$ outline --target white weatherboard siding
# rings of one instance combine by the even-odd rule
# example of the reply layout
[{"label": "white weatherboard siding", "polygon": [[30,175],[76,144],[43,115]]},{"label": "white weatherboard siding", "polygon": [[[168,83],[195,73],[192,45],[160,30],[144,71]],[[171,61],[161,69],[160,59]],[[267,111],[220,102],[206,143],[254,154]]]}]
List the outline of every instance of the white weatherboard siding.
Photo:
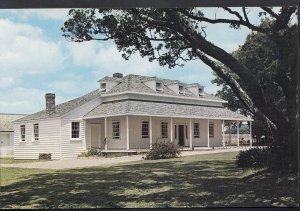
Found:
[{"label": "white weatherboard siding", "polygon": [[[129,126],[130,131],[130,135],[129,139],[130,141],[130,145],[129,145],[131,149],[149,149],[150,147],[150,138],[143,138],[142,137],[142,121],[148,121],[149,123],[150,124],[150,118],[148,117],[144,117],[130,116],[129,118],[129,122],[130,128]],[[149,137],[150,137],[150,125],[149,126]]]},{"label": "white weatherboard siding", "polygon": [[[126,117],[124,116],[119,116],[121,117],[117,117],[107,118],[107,141],[108,149],[126,149],[127,147],[127,143],[126,124]],[[119,121],[120,123],[120,138],[118,139],[113,139],[112,134],[113,136],[113,131],[112,122],[114,121]]]},{"label": "white weatherboard siding", "polygon": [[220,120],[210,120],[209,123],[213,123],[214,125],[214,137],[210,137],[209,141],[210,145],[210,147],[222,146],[222,121]]},{"label": "white weatherboard siding", "polygon": [[[91,110],[101,103],[101,99],[97,98],[69,112],[62,117],[61,122],[61,136],[62,140],[61,145],[61,149],[62,159],[66,159],[75,158],[83,151],[87,149],[86,140],[85,121],[81,120],[83,116],[84,115],[89,111]],[[80,128],[79,139],[72,139],[71,136],[71,122],[73,121],[77,122],[76,121],[80,122]]]},{"label": "white weatherboard siding", "polygon": [[[60,119],[49,119],[45,120],[33,121],[30,122],[14,124],[14,159],[38,159],[40,153],[51,153],[51,159],[60,159],[60,139],[61,141],[60,132],[60,126],[61,122]],[[34,142],[33,138],[33,124],[39,123],[39,140]],[[20,141],[20,125],[25,125],[25,142]]]}]

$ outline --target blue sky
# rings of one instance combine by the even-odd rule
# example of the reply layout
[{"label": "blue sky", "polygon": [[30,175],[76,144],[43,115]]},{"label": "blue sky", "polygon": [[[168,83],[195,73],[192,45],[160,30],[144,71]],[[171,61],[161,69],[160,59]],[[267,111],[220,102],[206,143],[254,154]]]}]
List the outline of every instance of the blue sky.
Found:
[{"label": "blue sky", "polygon": [[[183,68],[179,67],[171,69],[161,67],[155,62],[149,62],[147,58],[143,59],[136,55],[132,57],[129,61],[125,61],[112,42],[103,42],[95,41],[80,43],[73,43],[64,39],[60,29],[67,18],[68,9],[21,9],[17,10],[0,10],[0,74],[0,113],[33,113],[44,109],[45,105],[44,94],[53,91],[56,95],[56,103],[61,103],[73,98],[78,97],[98,88],[97,80],[105,76],[110,76],[115,72],[120,72],[124,74],[136,74],[161,77],[171,79],[177,79],[187,83],[199,83],[205,86],[206,93],[214,93],[220,88],[210,83],[214,77],[210,69],[200,61],[188,62]],[[245,41],[246,36],[251,32],[244,28],[237,30],[230,29],[227,25],[206,25],[207,39],[229,52],[234,50]],[[218,8],[207,8],[203,11],[211,17],[228,17],[227,13]],[[248,15],[254,23],[258,24],[257,12],[259,8],[251,8]]]}]

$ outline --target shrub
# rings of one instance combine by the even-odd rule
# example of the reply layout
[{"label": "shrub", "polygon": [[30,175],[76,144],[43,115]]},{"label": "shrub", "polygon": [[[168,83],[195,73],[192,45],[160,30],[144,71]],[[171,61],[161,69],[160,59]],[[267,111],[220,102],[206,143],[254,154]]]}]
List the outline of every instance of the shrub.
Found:
[{"label": "shrub", "polygon": [[251,148],[251,149],[244,151],[240,151],[237,157],[236,163],[238,167],[243,168],[253,167],[258,168],[270,166],[270,164],[271,150],[268,148]]},{"label": "shrub", "polygon": [[252,148],[246,151],[240,151],[237,157],[236,163],[238,167],[243,168],[255,167],[259,168],[262,167],[266,167],[271,170],[273,171],[282,170],[288,170],[297,171],[297,168],[291,168],[292,164],[288,165],[288,158],[287,154],[288,150],[287,150],[286,146],[270,146],[272,147],[264,148]]},{"label": "shrub", "polygon": [[170,142],[171,141],[165,141],[161,142],[155,141],[157,142],[152,145],[152,149],[148,152],[146,154],[145,159],[148,160],[154,160],[161,159],[174,158],[179,156],[180,155],[180,151],[178,150],[177,146]]},{"label": "shrub", "polygon": [[106,155],[106,153],[102,152],[98,149],[94,148],[92,148],[88,149],[86,152],[82,152],[78,157],[88,157],[92,156],[105,157]]},{"label": "shrub", "polygon": [[94,148],[90,148],[87,152],[87,156],[98,156],[100,152],[99,150],[98,152],[98,150]]}]

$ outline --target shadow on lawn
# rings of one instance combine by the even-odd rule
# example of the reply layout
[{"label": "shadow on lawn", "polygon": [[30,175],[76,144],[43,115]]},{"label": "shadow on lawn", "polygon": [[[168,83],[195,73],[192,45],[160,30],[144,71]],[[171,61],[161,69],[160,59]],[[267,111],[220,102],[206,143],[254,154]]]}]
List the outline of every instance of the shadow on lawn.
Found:
[{"label": "shadow on lawn", "polygon": [[252,176],[245,177],[245,171],[235,168],[234,161],[230,160],[217,161],[212,160],[186,162],[177,160],[158,162],[148,162],[123,165],[106,168],[88,168],[63,171],[59,171],[52,173],[32,175],[28,180],[15,183],[1,188],[1,196],[0,203],[3,208],[18,208],[22,207],[43,208],[76,208],[99,207],[191,207],[248,206],[295,206],[296,192],[297,187],[296,183],[292,184],[296,189],[291,191],[291,184],[276,183],[277,178],[270,175],[266,177]]}]

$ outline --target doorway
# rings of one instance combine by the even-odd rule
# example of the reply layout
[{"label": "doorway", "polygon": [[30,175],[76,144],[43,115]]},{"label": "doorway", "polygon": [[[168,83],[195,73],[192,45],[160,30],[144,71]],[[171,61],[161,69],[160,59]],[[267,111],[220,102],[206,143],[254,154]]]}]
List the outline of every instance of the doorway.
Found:
[{"label": "doorway", "polygon": [[91,124],[91,148],[100,148],[101,146],[101,137],[100,124]]},{"label": "doorway", "polygon": [[178,145],[180,146],[184,146],[184,136],[185,138],[184,133],[184,125],[178,125]]}]

